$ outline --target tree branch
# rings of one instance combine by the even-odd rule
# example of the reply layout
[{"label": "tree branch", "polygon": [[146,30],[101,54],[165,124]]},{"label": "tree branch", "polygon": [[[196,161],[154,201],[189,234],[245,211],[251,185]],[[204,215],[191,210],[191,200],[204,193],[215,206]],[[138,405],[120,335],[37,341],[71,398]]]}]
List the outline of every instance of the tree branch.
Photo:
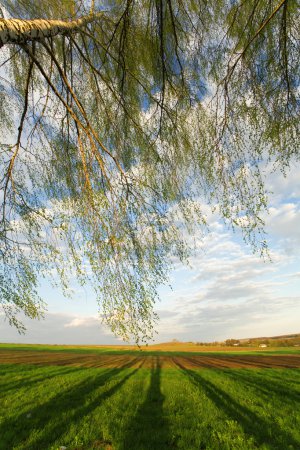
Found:
[{"label": "tree branch", "polygon": [[104,11],[97,13],[88,15],[72,21],[36,19],[31,20],[19,19],[0,19],[0,48],[8,43],[12,43],[23,44],[29,41],[36,40],[42,40],[49,37],[53,37],[59,34],[68,34],[72,32],[77,32],[79,29],[103,16],[104,15]]}]

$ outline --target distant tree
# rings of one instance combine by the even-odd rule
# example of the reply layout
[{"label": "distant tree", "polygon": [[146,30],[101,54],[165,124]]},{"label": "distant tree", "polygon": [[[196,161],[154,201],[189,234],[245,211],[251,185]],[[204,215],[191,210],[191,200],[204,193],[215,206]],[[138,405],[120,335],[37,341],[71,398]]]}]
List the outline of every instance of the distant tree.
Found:
[{"label": "distant tree", "polygon": [[140,0],[108,0],[104,2],[79,0],[2,0],[0,26],[1,69],[0,76],[1,150],[0,301],[11,324],[24,329],[17,315],[22,310],[28,317],[40,317],[44,306],[37,293],[38,277],[52,275],[55,268],[67,293],[69,275],[75,272],[81,283],[92,282],[99,300],[103,317],[115,334],[137,340],[150,338],[155,318],[153,310],[159,284],[166,282],[174,256],[185,262],[191,247],[189,236],[199,227],[203,230],[206,224],[202,203],[215,207],[228,224],[242,229],[246,241],[262,251],[265,246],[261,213],[267,203],[260,163],[266,158],[284,171],[293,156],[299,157],[296,137],[299,132],[299,28],[297,0]]},{"label": "distant tree", "polygon": [[239,345],[240,343],[240,341],[235,339],[227,339],[225,342],[226,345],[228,346],[232,346]]}]

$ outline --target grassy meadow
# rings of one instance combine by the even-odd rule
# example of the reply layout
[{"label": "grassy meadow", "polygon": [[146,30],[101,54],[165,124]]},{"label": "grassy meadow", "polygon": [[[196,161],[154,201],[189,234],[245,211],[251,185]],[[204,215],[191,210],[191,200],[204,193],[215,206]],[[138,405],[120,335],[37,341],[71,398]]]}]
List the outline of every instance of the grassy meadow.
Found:
[{"label": "grassy meadow", "polygon": [[69,449],[137,450],[182,449],[238,449],[300,449],[300,351],[295,349],[255,351],[243,350],[227,352],[208,351],[198,352],[180,348],[149,348],[146,353],[130,348],[94,347],[22,346],[3,344],[0,348],[0,449],[56,450],[65,447]]}]

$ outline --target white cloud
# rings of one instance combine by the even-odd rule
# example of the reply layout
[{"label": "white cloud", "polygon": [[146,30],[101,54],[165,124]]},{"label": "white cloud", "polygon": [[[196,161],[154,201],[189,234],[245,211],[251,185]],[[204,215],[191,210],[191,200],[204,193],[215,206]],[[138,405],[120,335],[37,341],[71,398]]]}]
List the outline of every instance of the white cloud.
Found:
[{"label": "white cloud", "polygon": [[[161,323],[161,337],[166,336],[167,338],[176,337],[183,340],[203,341],[222,340],[230,337],[237,338],[265,335],[269,333],[272,335],[296,332],[300,332],[297,318],[300,312],[300,297],[280,297],[274,298],[262,296],[262,297],[251,298],[237,303],[224,303],[220,300],[209,304],[200,304],[193,311],[186,307],[182,304],[180,310],[177,303],[178,315],[171,320],[170,319],[166,330]],[[173,334],[169,333],[172,329]]]},{"label": "white cloud", "polygon": [[295,203],[287,203],[276,206],[278,207],[271,207],[269,211],[269,215],[266,220],[268,229],[273,236],[280,239],[291,240],[296,242],[300,242],[300,205]]},{"label": "white cloud", "polygon": [[299,171],[300,173],[299,163],[293,163],[285,176],[279,171],[274,172],[270,174],[270,170],[266,175],[266,183],[268,191],[272,193],[270,197],[274,203],[279,203],[288,199],[300,199],[300,182]]},{"label": "white cloud", "polygon": [[64,324],[64,327],[67,328],[73,328],[92,327],[99,324],[99,318],[95,317],[76,317],[74,318],[73,318],[68,322]]},{"label": "white cloud", "polygon": [[[253,336],[282,334],[291,332],[299,332],[300,298],[298,294],[300,290],[299,264],[300,260],[298,251],[300,240],[300,204],[299,200],[300,188],[299,168],[292,170],[290,180],[279,175],[272,174],[270,184],[274,192],[270,197],[271,205],[269,214],[266,218],[267,238],[269,243],[271,260],[264,261],[256,254],[252,254],[238,236],[225,231],[225,227],[222,223],[203,239],[197,243],[198,253],[191,258],[192,270],[188,271],[178,267],[173,282],[175,286],[174,290],[167,300],[170,314],[165,310],[160,324],[161,337],[176,337],[183,340],[212,340]],[[165,317],[168,317],[167,326],[164,330]],[[175,310],[177,315],[170,315]],[[177,292],[176,286],[181,286]],[[173,330],[172,336],[169,330]]]},{"label": "white cloud", "polygon": [[19,335],[16,329],[10,326],[5,318],[0,316],[0,342],[20,343],[59,344],[89,345],[112,344],[120,344],[119,340],[115,338],[108,328],[103,324],[99,318],[94,317],[76,316],[60,313],[47,313],[45,319],[40,321],[21,318],[27,329],[26,335]]}]

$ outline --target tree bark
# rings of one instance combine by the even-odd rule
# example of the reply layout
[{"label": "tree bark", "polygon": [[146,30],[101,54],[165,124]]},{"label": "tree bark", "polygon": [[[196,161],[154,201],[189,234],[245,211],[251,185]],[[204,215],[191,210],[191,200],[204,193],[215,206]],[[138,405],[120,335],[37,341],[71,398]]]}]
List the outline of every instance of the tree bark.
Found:
[{"label": "tree bark", "polygon": [[48,37],[52,37],[61,34],[65,34],[78,31],[82,27],[103,15],[103,13],[101,13],[87,15],[75,20],[70,21],[54,20],[36,19],[32,20],[14,19],[0,19],[0,48],[9,43],[16,43],[23,44],[32,40],[40,40]]}]

